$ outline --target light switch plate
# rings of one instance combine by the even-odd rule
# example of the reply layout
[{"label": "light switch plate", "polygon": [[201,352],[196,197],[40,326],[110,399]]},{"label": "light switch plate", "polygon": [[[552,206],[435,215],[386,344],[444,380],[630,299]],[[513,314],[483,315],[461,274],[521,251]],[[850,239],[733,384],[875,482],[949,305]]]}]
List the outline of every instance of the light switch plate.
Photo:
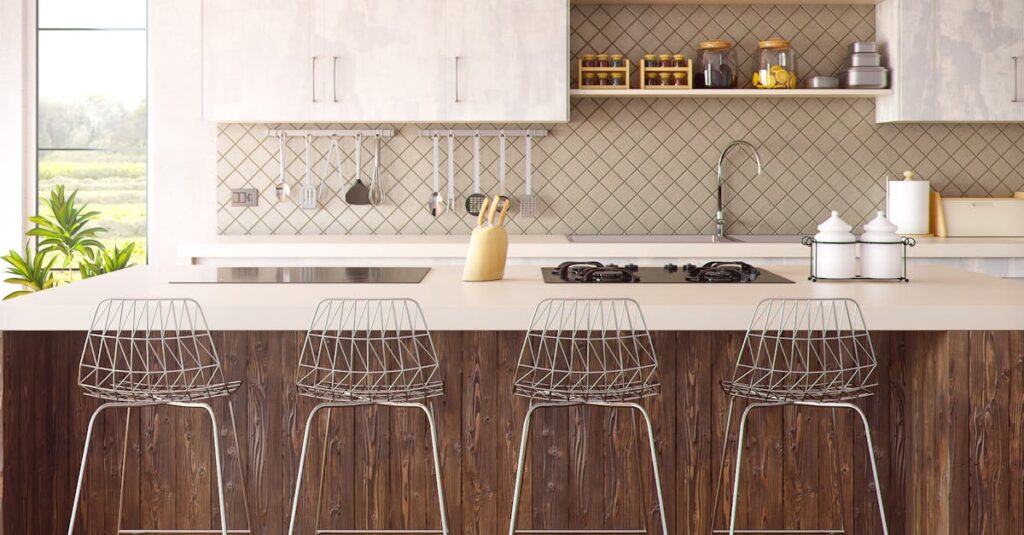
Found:
[{"label": "light switch plate", "polygon": [[239,189],[231,189],[231,206],[236,207],[254,207],[258,206],[259,194],[259,190],[255,188],[243,188]]}]

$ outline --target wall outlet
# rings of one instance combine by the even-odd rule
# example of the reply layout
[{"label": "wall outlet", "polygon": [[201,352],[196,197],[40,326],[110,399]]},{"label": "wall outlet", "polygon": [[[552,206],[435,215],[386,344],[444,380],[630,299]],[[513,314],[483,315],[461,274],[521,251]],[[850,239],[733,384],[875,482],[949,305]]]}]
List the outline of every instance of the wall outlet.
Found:
[{"label": "wall outlet", "polygon": [[258,207],[259,193],[258,189],[252,188],[243,188],[239,189],[231,189],[231,206],[236,207]]}]

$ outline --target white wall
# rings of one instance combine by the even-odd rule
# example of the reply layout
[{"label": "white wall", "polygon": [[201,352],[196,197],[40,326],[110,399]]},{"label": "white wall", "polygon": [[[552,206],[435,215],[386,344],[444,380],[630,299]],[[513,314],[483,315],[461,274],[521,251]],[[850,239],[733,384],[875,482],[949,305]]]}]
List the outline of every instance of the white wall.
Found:
[{"label": "white wall", "polygon": [[149,0],[149,264],[180,263],[184,261],[177,256],[178,243],[212,241],[216,238],[216,125],[202,120],[201,0]]},{"label": "white wall", "polygon": [[[30,125],[25,119],[30,112],[31,101],[25,101],[31,87],[27,75],[31,73],[25,60],[28,51],[33,45],[32,32],[25,30],[31,27],[31,0],[7,0],[0,3],[0,250],[4,255],[10,249],[20,249],[22,243],[25,218],[25,208],[30,201],[26,196],[25,180],[26,174],[26,149],[25,140],[29,138],[27,129]],[[0,287],[0,292],[5,293],[5,288]]]}]

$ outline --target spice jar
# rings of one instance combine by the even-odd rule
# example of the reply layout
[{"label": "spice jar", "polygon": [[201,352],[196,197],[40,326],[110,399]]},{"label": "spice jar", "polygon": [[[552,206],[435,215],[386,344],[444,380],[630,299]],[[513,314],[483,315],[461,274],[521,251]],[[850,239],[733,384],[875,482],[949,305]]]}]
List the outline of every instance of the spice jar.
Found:
[{"label": "spice jar", "polygon": [[582,58],[582,66],[585,68],[591,68],[596,66],[596,54],[585,54]]},{"label": "spice jar", "polygon": [[759,42],[759,70],[753,74],[752,82],[755,88],[774,89],[796,88],[798,79],[796,60],[796,54],[789,41],[778,39],[773,39]]},{"label": "spice jar", "polygon": [[672,61],[672,56],[669,54],[662,54],[658,56],[658,67],[665,68],[669,68],[673,66]]},{"label": "spice jar", "polygon": [[724,40],[710,40],[699,43],[699,73],[696,77],[695,82],[696,87],[713,88],[737,88],[737,54],[730,41]]},{"label": "spice jar", "polygon": [[609,58],[608,54],[598,54],[596,58],[597,63],[596,66],[599,67],[609,67]]},{"label": "spice jar", "polygon": [[597,85],[597,80],[594,72],[588,72],[583,74],[583,78],[582,85],[587,86],[592,86]]},{"label": "spice jar", "polygon": [[617,68],[621,68],[625,66],[624,56],[621,54],[612,54],[610,57],[610,67]]},{"label": "spice jar", "polygon": [[673,73],[673,85],[678,86],[686,86],[687,84],[686,77],[686,73],[682,72]]},{"label": "spice jar", "polygon": [[611,73],[611,86],[624,86],[625,82],[624,73],[620,72]]},{"label": "spice jar", "polygon": [[610,85],[609,74],[605,72],[597,73],[598,85],[603,86]]},{"label": "spice jar", "polygon": [[656,86],[660,85],[658,73],[652,72],[648,72],[646,75],[645,86]]},{"label": "spice jar", "polygon": [[659,65],[657,56],[653,54],[647,54],[643,56],[644,65],[645,67],[652,68],[658,67]]},{"label": "spice jar", "polygon": [[672,85],[672,73],[663,72],[659,74],[659,85],[668,86]]},{"label": "spice jar", "polygon": [[675,54],[672,59],[673,67],[684,68],[688,66],[685,56],[682,54]]}]

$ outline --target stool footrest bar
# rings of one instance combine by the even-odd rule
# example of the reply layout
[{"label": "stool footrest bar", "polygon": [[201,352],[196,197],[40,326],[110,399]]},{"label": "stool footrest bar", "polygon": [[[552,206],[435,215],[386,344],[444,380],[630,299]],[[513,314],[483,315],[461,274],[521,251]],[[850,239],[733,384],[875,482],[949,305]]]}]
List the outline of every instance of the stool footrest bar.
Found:
[{"label": "stool footrest bar", "polygon": [[[847,533],[842,529],[794,529],[788,530],[784,529],[780,530],[762,529],[737,529],[732,532],[737,534],[754,535],[754,534],[761,535],[789,534],[816,535],[842,534]],[[729,529],[714,529],[712,533],[730,533]]]},{"label": "stool footrest bar", "polygon": [[[131,535],[154,534],[167,534],[171,535],[180,534],[222,534],[224,530],[218,529],[121,529],[116,533],[120,534]],[[226,531],[230,534],[251,534],[251,530],[234,530],[230,529]]]},{"label": "stool footrest bar", "polygon": [[414,529],[349,529],[345,530],[339,529],[322,529],[315,532],[318,534],[389,534],[443,534],[444,530],[434,529],[435,530],[427,529],[420,530]]},{"label": "stool footrest bar", "polygon": [[645,534],[649,532],[644,529],[516,529],[514,533],[531,534]]}]

